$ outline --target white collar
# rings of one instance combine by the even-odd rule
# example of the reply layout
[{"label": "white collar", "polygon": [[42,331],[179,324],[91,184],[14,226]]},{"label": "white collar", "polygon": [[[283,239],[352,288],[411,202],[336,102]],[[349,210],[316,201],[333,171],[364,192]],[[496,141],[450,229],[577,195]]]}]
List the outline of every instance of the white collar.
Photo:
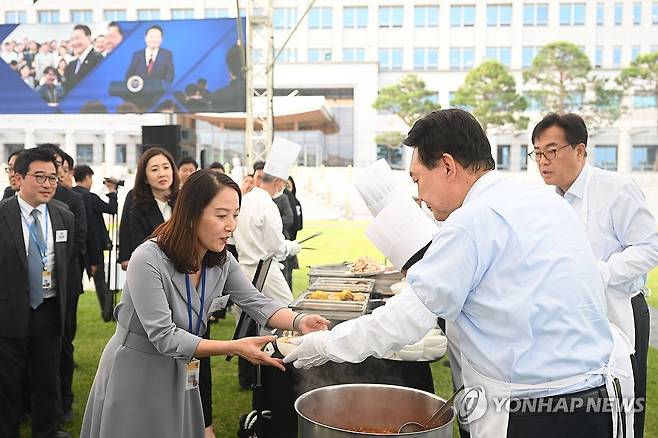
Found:
[{"label": "white collar", "polygon": [[[29,203],[22,198],[19,191],[16,197],[18,201],[21,212],[24,218],[27,219],[31,217],[31,212],[35,209]],[[41,218],[45,218],[46,210],[46,204],[39,204],[36,208],[41,214]]]},{"label": "white collar", "polygon": [[485,190],[489,187],[506,178],[499,171],[493,170],[487,172],[480,177],[473,185],[469,190],[462,204],[464,205],[471,201],[475,199]]},{"label": "white collar", "polygon": [[147,47],[145,50],[145,54],[147,58],[147,62],[148,60],[148,56],[151,55],[155,58],[156,57],[159,50],[159,48],[152,49]]},{"label": "white collar", "polygon": [[92,45],[88,45],[90,46],[84,51],[82,53],[78,58],[81,62],[81,63],[85,63],[84,62],[91,51],[92,49],[93,51],[93,47]]},{"label": "white collar", "polygon": [[587,162],[576,179],[569,188],[566,193],[562,191],[562,189],[557,186],[555,188],[556,193],[564,197],[569,194],[579,199],[583,199],[586,188],[587,182],[592,169],[590,165]]}]

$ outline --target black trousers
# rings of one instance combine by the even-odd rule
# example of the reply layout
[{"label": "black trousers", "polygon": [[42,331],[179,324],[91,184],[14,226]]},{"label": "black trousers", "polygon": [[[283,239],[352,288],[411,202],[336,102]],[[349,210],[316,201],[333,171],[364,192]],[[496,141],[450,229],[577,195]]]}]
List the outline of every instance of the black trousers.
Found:
[{"label": "black trousers", "polygon": [[[113,298],[112,294],[109,291],[105,276],[104,265],[104,261],[97,266],[97,269],[93,277],[97,297],[101,311],[101,316],[105,322],[110,321],[112,316]],[[109,310],[106,306],[110,306]]]},{"label": "black trousers", "polygon": [[71,410],[73,402],[73,391],[72,386],[74,370],[74,347],[73,342],[77,329],[77,312],[79,295],[75,294],[67,298],[67,307],[65,316],[64,331],[61,344],[62,348],[60,363],[60,371],[62,406],[63,412]]},{"label": "black trousers", "polygon": [[632,359],[633,369],[635,384],[635,396],[642,409],[638,409],[634,416],[634,434],[635,438],[642,438],[644,435],[644,425],[646,401],[647,373],[647,361],[649,341],[650,323],[650,316],[649,309],[643,294],[637,294],[631,301],[633,311],[635,330],[635,353]]},{"label": "black trousers", "polygon": [[[15,338],[0,337],[0,437],[14,438],[19,436],[19,424],[21,413],[21,396],[23,377],[27,369],[29,376],[29,385],[33,438],[46,438],[58,429],[61,412],[59,374],[59,366],[61,351],[61,335],[58,330],[53,330],[49,335],[43,331],[33,332],[29,337]],[[31,322],[45,319],[59,321],[59,304],[55,298],[45,300],[36,310],[31,311]]]},{"label": "black trousers", "polygon": [[[207,427],[213,424],[212,403],[212,382],[210,357],[205,357],[200,359],[199,380],[199,390],[201,399],[204,418],[204,426]],[[208,324],[208,328],[202,337],[205,339],[210,339],[211,324]]]}]

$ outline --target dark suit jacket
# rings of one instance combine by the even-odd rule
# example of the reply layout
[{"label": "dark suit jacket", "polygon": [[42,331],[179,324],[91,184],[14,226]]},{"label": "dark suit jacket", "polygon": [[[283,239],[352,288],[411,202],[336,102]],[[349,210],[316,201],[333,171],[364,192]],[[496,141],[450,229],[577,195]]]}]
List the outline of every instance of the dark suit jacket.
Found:
[{"label": "dark suit jacket", "polygon": [[87,220],[83,197],[77,193],[63,186],[58,185],[54,197],[54,199],[66,205],[70,211],[74,214],[74,246],[73,263],[69,265],[68,288],[68,292],[71,297],[79,294],[83,291],[80,267],[86,250],[87,230]]},{"label": "dark suit jacket", "polygon": [[12,186],[9,186],[5,188],[3,195],[2,200],[4,200],[13,196],[15,196],[16,192],[10,187]]},{"label": "dark suit jacket", "polygon": [[65,77],[64,86],[67,92],[76,86],[92,69],[104,59],[100,53],[92,49],[87,56],[81,66],[77,74],[75,74],[75,70],[77,62],[77,59],[73,60],[66,66],[64,75]]},{"label": "dark suit jacket", "polygon": [[87,230],[86,255],[84,261],[84,266],[89,269],[93,265],[98,265],[103,263],[103,251],[108,248],[110,243],[108,233],[102,213],[116,214],[118,209],[116,193],[108,193],[109,202],[104,202],[99,196],[80,186],[77,186],[72,189],[82,196],[84,201],[87,219]]},{"label": "dark suit jacket", "polygon": [[[128,261],[136,248],[147,239],[157,226],[163,223],[164,219],[160,210],[155,200],[151,202],[134,205],[133,189],[127,193],[122,212],[119,233],[119,262]],[[173,205],[173,200],[169,203]]]},{"label": "dark suit jacket", "polygon": [[145,56],[145,49],[134,52],[131,62],[128,69],[125,74],[125,80],[135,75],[142,77],[145,80],[163,80],[169,84],[173,83],[175,73],[172,52],[163,48],[159,48],[150,76],[147,70],[147,62]]},{"label": "dark suit jacket", "polygon": [[20,209],[18,201],[15,197],[0,202],[0,279],[0,337],[16,338],[29,336],[31,329],[33,334],[41,332],[52,334],[62,333],[65,318],[68,265],[70,265],[73,252],[73,244],[74,223],[73,214],[57,201],[52,201],[48,204],[52,230],[67,230],[67,242],[55,242],[55,278],[58,290],[57,297],[60,312],[58,321],[52,322],[46,327],[30,327],[30,312],[27,256],[24,241]]}]

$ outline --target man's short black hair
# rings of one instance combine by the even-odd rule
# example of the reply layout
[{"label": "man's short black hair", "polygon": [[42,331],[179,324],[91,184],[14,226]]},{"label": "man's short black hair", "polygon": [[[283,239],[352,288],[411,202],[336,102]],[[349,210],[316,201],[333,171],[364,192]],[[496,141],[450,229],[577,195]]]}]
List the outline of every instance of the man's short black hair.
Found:
[{"label": "man's short black hair", "polygon": [[80,30],[88,37],[92,36],[91,35],[91,31],[90,29],[87,25],[81,24],[76,24],[78,25],[74,26],[74,30]]},{"label": "man's short black hair", "polygon": [[211,169],[221,169],[223,173],[224,171],[225,173],[225,169],[222,163],[215,161],[216,162],[212,162],[209,167]]},{"label": "man's short black hair", "polygon": [[93,176],[94,174],[93,170],[87,165],[79,165],[74,168],[74,178],[76,182],[82,182],[88,176]]},{"label": "man's short black hair", "polygon": [[164,35],[163,29],[159,26],[157,25],[153,25],[146,29],[145,36],[151,30],[158,30],[161,34],[163,37]]},{"label": "man's short black hair", "polygon": [[74,160],[71,155],[60,149],[60,150],[62,153],[62,157],[63,161],[66,161],[69,166],[69,169],[73,169],[74,167]]},{"label": "man's short black hair", "polygon": [[117,21],[112,21],[108,24],[107,28],[113,27],[117,28],[118,31],[121,36],[125,35],[124,34],[122,29],[121,28],[121,27]]},{"label": "man's short black hair", "polygon": [[10,153],[7,159],[7,163],[8,162],[12,159],[11,158],[21,153],[25,149],[18,149],[20,150],[16,150]]},{"label": "man's short black hair", "polygon": [[552,113],[545,116],[534,128],[532,134],[532,143],[535,144],[535,140],[542,135],[544,131],[553,126],[559,126],[564,132],[566,140],[575,148],[578,144],[582,143],[587,147],[588,133],[584,120],[578,115],[574,113],[570,113],[562,115],[556,113]]},{"label": "man's short black hair", "polygon": [[179,161],[177,167],[180,169],[181,166],[187,164],[192,164],[195,168],[195,170],[199,168],[198,164],[192,157],[188,156],[186,156]]},{"label": "man's short black hair", "polygon": [[403,143],[417,149],[418,159],[425,167],[432,169],[436,167],[443,154],[449,154],[464,168],[475,172],[481,170],[495,170],[495,162],[492,156],[490,144],[482,127],[473,115],[460,109],[452,108],[448,109],[433,111],[415,122]]},{"label": "man's short black hair", "polygon": [[45,148],[37,148],[31,148],[23,150],[17,157],[14,166],[14,171],[24,177],[27,174],[30,164],[35,161],[48,162],[52,163],[57,170],[57,165],[54,156]]},{"label": "man's short black hair", "polygon": [[256,161],[255,163],[254,161],[253,168],[254,172],[258,170],[263,170],[265,166],[266,163],[263,161]]},{"label": "man's short black hair", "polygon": [[64,150],[60,149],[58,145],[50,143],[42,143],[37,146],[37,150],[38,149],[44,150],[52,155],[54,161],[55,159],[56,161],[56,155],[57,155],[64,160]]},{"label": "man's short black hair", "polygon": [[57,71],[54,67],[50,66],[49,66],[44,69],[43,74],[46,75],[52,71],[55,74],[57,74]]}]

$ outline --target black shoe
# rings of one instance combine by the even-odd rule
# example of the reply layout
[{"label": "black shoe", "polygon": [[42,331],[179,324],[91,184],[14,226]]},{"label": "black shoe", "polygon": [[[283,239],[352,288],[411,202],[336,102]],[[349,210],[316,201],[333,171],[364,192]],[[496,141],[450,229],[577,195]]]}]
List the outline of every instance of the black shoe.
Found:
[{"label": "black shoe", "polygon": [[72,438],[72,435],[69,433],[65,431],[61,430],[57,430],[50,435],[49,438]]},{"label": "black shoe", "polygon": [[62,422],[67,424],[72,422],[73,420],[73,413],[72,409],[65,410],[62,416]]}]

